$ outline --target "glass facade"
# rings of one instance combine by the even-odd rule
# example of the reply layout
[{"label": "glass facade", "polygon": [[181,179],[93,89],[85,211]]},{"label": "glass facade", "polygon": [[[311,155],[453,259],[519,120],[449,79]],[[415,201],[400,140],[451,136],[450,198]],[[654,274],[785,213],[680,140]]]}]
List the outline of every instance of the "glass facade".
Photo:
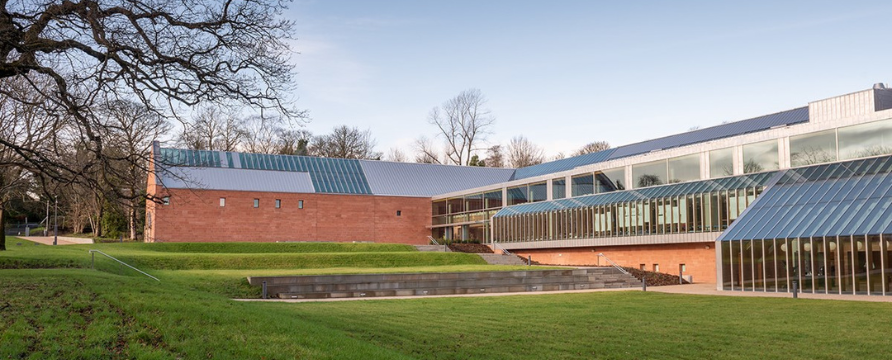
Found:
[{"label": "glass facade", "polygon": [[746,215],[720,237],[722,256],[722,287],[728,290],[791,291],[794,280],[802,292],[836,294],[889,295],[892,282],[892,266],[889,262],[892,239],[892,157],[882,157],[792,169],[785,171],[776,184],[768,188]]},{"label": "glass facade", "polygon": [[491,191],[490,192],[471,194],[459,197],[445,199],[432,202],[432,236],[437,239],[452,241],[460,241],[483,242],[489,240],[489,233],[487,220],[501,208],[503,203],[501,190]]},{"label": "glass facade", "polygon": [[638,190],[621,191],[546,202],[502,209],[492,220],[495,242],[520,242],[627,236],[721,231],[729,226],[743,209],[756,199],[774,173],[768,172],[737,177],[662,186]]},{"label": "glass facade", "polygon": [[778,144],[777,140],[770,140],[768,141],[743,145],[743,173],[746,174],[779,169]]}]

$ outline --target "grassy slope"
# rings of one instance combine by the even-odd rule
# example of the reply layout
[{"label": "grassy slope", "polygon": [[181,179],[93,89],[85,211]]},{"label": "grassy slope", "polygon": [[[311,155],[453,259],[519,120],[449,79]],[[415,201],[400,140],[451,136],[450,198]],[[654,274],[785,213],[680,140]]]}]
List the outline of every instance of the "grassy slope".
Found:
[{"label": "grassy slope", "polygon": [[[164,279],[160,284],[146,278],[80,269],[56,270],[0,270],[0,357],[43,359],[116,358],[172,359],[177,358],[253,359],[309,358],[313,359],[488,358],[542,359],[579,358],[634,359],[638,358],[735,359],[765,358],[840,359],[844,358],[879,359],[888,357],[888,330],[892,324],[892,304],[794,299],[689,296],[634,292],[612,292],[556,295],[423,299],[291,304],[232,302],[229,297],[257,291],[244,285],[245,274],[340,272],[336,269],[151,271]],[[46,246],[40,253],[60,261],[73,261],[67,251],[84,258],[84,249]],[[348,267],[345,272],[433,270],[441,267],[428,265],[420,267],[360,269]],[[0,258],[13,258],[31,250],[13,248]],[[452,265],[440,269],[475,269],[480,265]],[[41,259],[32,253],[29,262]],[[127,256],[140,255],[138,249]]]}]

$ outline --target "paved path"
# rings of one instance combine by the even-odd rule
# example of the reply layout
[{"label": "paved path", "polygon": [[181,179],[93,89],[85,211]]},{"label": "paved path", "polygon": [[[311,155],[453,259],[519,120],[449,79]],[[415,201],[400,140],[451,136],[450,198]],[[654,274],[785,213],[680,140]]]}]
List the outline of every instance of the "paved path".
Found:
[{"label": "paved path", "polygon": [[[92,239],[87,238],[65,237],[59,236],[57,243],[59,245],[89,244],[93,244],[94,243]],[[47,245],[52,245],[54,238],[51,236],[44,237],[40,236],[31,236],[29,237],[19,237],[22,239]]]},{"label": "paved path", "polygon": [[[648,291],[668,293],[699,295],[730,296],[755,297],[793,298],[791,293],[781,292],[777,293],[773,292],[733,291],[722,291],[716,290],[716,284],[711,284],[697,283],[699,284],[665,286],[655,287],[648,287]],[[880,302],[892,302],[892,296],[882,296],[823,294],[800,293],[797,297],[805,299],[838,300]]]}]

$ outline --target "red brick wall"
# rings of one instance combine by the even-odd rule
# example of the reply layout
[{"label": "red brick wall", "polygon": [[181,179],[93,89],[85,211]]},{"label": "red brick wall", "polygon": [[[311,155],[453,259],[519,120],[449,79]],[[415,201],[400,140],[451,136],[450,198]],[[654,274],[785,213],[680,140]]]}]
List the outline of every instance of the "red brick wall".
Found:
[{"label": "red brick wall", "polygon": [[[372,241],[382,243],[426,244],[431,231],[425,227],[431,224],[431,198],[394,197],[362,195],[306,194],[205,190],[167,189],[170,196],[170,205],[147,205],[147,211],[152,214],[151,230],[147,228],[146,241],[172,242],[283,241]],[[282,199],[282,208],[275,209],[275,199]],[[259,208],[252,207],[254,198],[261,199]],[[219,202],[221,197],[225,197],[225,207],[220,207]],[[298,208],[299,200],[303,200],[303,209]],[[395,215],[399,209],[401,216]]]},{"label": "red brick wall", "polygon": [[630,267],[639,268],[640,264],[645,264],[646,270],[653,271],[653,264],[659,264],[660,272],[675,275],[679,274],[679,264],[685,264],[686,269],[685,275],[692,275],[694,281],[700,283],[715,283],[715,256],[714,242],[697,243],[652,245],[616,246],[549,249],[517,250],[513,252],[524,257],[531,256],[533,260],[544,264],[567,265],[608,265],[606,261],[596,256],[601,253],[620,265]]}]

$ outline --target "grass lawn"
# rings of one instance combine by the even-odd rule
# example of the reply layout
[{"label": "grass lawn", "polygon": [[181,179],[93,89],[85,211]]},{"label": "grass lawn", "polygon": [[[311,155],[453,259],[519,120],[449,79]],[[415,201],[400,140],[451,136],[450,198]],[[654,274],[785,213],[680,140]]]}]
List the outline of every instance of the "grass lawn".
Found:
[{"label": "grass lawn", "polygon": [[[316,268],[256,269],[221,267],[222,262],[210,261],[190,270],[145,269],[163,279],[161,283],[129,273],[123,275],[86,269],[0,269],[0,359],[193,359],[202,358],[225,359],[488,359],[665,359],[889,359],[889,330],[892,326],[892,304],[798,299],[691,296],[638,291],[464,298],[430,298],[318,303],[283,303],[235,302],[229,298],[258,295],[256,288],[247,287],[244,277],[250,275],[441,271],[475,271],[508,268],[474,264],[450,264],[451,258],[417,266],[410,257],[410,265],[380,265],[384,267],[325,266],[321,259],[315,263]],[[83,265],[87,247],[14,246],[8,252],[0,252],[0,263]],[[150,251],[148,244],[109,244],[93,246],[109,253],[141,259],[164,258],[163,251]],[[398,251],[331,249],[317,254],[350,253],[374,257],[412,252]],[[233,246],[226,255],[203,251],[210,256],[256,256],[249,251]],[[169,256],[203,253],[187,246],[182,251],[168,250]],[[312,255],[295,249],[293,255]]]}]

